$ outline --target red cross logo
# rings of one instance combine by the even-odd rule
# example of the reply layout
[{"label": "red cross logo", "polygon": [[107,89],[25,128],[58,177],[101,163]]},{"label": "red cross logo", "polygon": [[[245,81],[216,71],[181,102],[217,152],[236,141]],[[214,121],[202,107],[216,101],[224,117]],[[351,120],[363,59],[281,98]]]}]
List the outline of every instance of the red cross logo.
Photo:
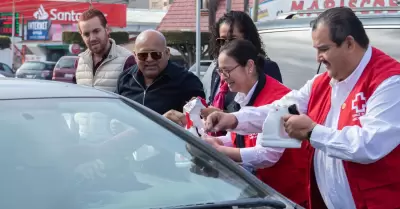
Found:
[{"label": "red cross logo", "polygon": [[366,99],[363,92],[361,92],[356,94],[354,100],[352,100],[352,109],[356,111],[356,113],[365,113],[366,111]]},{"label": "red cross logo", "polygon": [[258,135],[259,134],[250,134],[249,137],[250,140],[256,140]]}]

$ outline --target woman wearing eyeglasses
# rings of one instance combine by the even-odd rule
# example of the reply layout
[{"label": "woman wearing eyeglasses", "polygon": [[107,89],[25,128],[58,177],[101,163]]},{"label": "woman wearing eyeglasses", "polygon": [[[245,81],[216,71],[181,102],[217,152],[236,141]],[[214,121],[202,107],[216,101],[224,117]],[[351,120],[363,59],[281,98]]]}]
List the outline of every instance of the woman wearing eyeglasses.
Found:
[{"label": "woman wearing eyeglasses", "polygon": [[[229,131],[225,136],[214,137],[210,136],[203,136],[204,140],[210,144],[215,148],[254,173],[258,178],[284,195],[293,201],[305,207],[307,206],[306,173],[308,158],[307,151],[305,147],[298,149],[270,148],[262,147],[257,139],[258,134],[252,134],[243,136]],[[234,101],[242,108],[246,106],[262,106],[273,102],[280,99],[291,90],[263,72],[264,58],[260,56],[257,49],[250,41],[244,40],[234,40],[221,47],[218,59],[218,71],[223,81],[227,83],[228,87],[231,92],[237,92]]]},{"label": "woman wearing eyeglasses", "polygon": [[[263,44],[259,35],[256,27],[252,20],[245,12],[239,11],[232,11],[227,13],[219,19],[212,31],[211,46],[211,53],[215,59],[218,57],[221,47],[231,41],[237,39],[250,41],[255,47],[259,55],[260,55],[264,62],[263,66],[261,66],[261,71],[280,82],[282,82],[281,74],[278,65],[267,57],[265,50],[263,48]],[[237,111],[238,106],[234,101],[235,94],[237,93],[229,91],[228,84],[221,79],[218,73],[217,65],[216,61],[211,64],[203,80],[204,86],[210,88],[206,93],[209,103],[212,107],[206,109],[202,112],[204,117],[215,111],[221,111],[221,110],[229,112]],[[206,80],[211,78],[210,83]]]}]

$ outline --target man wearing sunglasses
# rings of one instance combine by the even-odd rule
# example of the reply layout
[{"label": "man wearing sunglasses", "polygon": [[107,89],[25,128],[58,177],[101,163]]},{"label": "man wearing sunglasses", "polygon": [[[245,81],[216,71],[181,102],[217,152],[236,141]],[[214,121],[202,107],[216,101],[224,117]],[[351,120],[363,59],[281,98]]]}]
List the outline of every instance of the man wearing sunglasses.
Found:
[{"label": "man wearing sunglasses", "polygon": [[116,93],[131,99],[161,114],[163,114],[172,109],[182,111],[183,106],[193,97],[199,96],[203,98],[205,97],[203,86],[199,78],[184,68],[176,65],[169,60],[170,56],[170,52],[167,46],[165,37],[160,32],[153,30],[146,30],[137,36],[135,44],[135,56],[137,64],[128,70],[122,73],[119,78]]}]

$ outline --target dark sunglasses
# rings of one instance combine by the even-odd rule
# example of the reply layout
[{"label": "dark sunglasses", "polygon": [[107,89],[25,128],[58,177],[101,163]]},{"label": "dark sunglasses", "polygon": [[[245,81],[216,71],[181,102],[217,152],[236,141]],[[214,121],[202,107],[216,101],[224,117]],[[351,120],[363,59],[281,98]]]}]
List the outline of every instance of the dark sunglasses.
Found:
[{"label": "dark sunglasses", "polygon": [[217,44],[221,46],[224,45],[229,42],[236,39],[237,38],[227,38],[229,39],[225,38],[217,38],[216,41]]},{"label": "dark sunglasses", "polygon": [[162,56],[163,52],[157,52],[153,51],[155,52],[144,52],[136,53],[137,58],[141,61],[146,61],[148,59],[149,55],[150,55],[153,60],[158,60],[162,58]]}]

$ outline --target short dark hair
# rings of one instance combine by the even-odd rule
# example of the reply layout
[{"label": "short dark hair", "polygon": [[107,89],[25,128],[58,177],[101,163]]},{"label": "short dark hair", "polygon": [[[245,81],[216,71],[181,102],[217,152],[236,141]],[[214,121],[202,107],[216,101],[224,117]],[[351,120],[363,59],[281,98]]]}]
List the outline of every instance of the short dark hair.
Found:
[{"label": "short dark hair", "polygon": [[351,8],[345,7],[337,7],[328,9],[320,14],[316,19],[311,22],[311,26],[313,31],[318,28],[321,23],[323,23],[329,28],[331,40],[339,46],[344,42],[347,36],[352,36],[357,43],[363,48],[367,48],[369,44],[369,39],[364,28],[362,23],[356,15]]},{"label": "short dark hair", "polygon": [[89,20],[95,17],[98,17],[100,20],[102,26],[105,27],[107,26],[107,20],[105,16],[101,11],[97,9],[92,8],[90,9],[85,11],[80,15],[79,20],[78,22],[85,21]]},{"label": "short dark hair", "polygon": [[221,46],[218,45],[216,39],[220,37],[219,31],[221,24],[225,23],[230,25],[230,30],[228,35],[231,35],[233,32],[233,26],[236,26],[240,32],[244,35],[244,39],[249,40],[256,48],[260,54],[266,56],[266,52],[265,52],[263,43],[258,32],[257,28],[251,18],[248,14],[242,11],[231,11],[226,13],[219,19],[211,30],[211,38],[210,43],[211,55],[215,58],[217,58],[220,51]]},{"label": "short dark hair", "polygon": [[222,46],[220,49],[220,53],[226,53],[226,55],[234,59],[239,65],[244,66],[247,64],[248,60],[253,60],[255,63],[257,72],[260,73],[258,74],[263,73],[264,65],[264,60],[265,56],[259,53],[259,51],[251,42],[247,40],[235,39]]}]

